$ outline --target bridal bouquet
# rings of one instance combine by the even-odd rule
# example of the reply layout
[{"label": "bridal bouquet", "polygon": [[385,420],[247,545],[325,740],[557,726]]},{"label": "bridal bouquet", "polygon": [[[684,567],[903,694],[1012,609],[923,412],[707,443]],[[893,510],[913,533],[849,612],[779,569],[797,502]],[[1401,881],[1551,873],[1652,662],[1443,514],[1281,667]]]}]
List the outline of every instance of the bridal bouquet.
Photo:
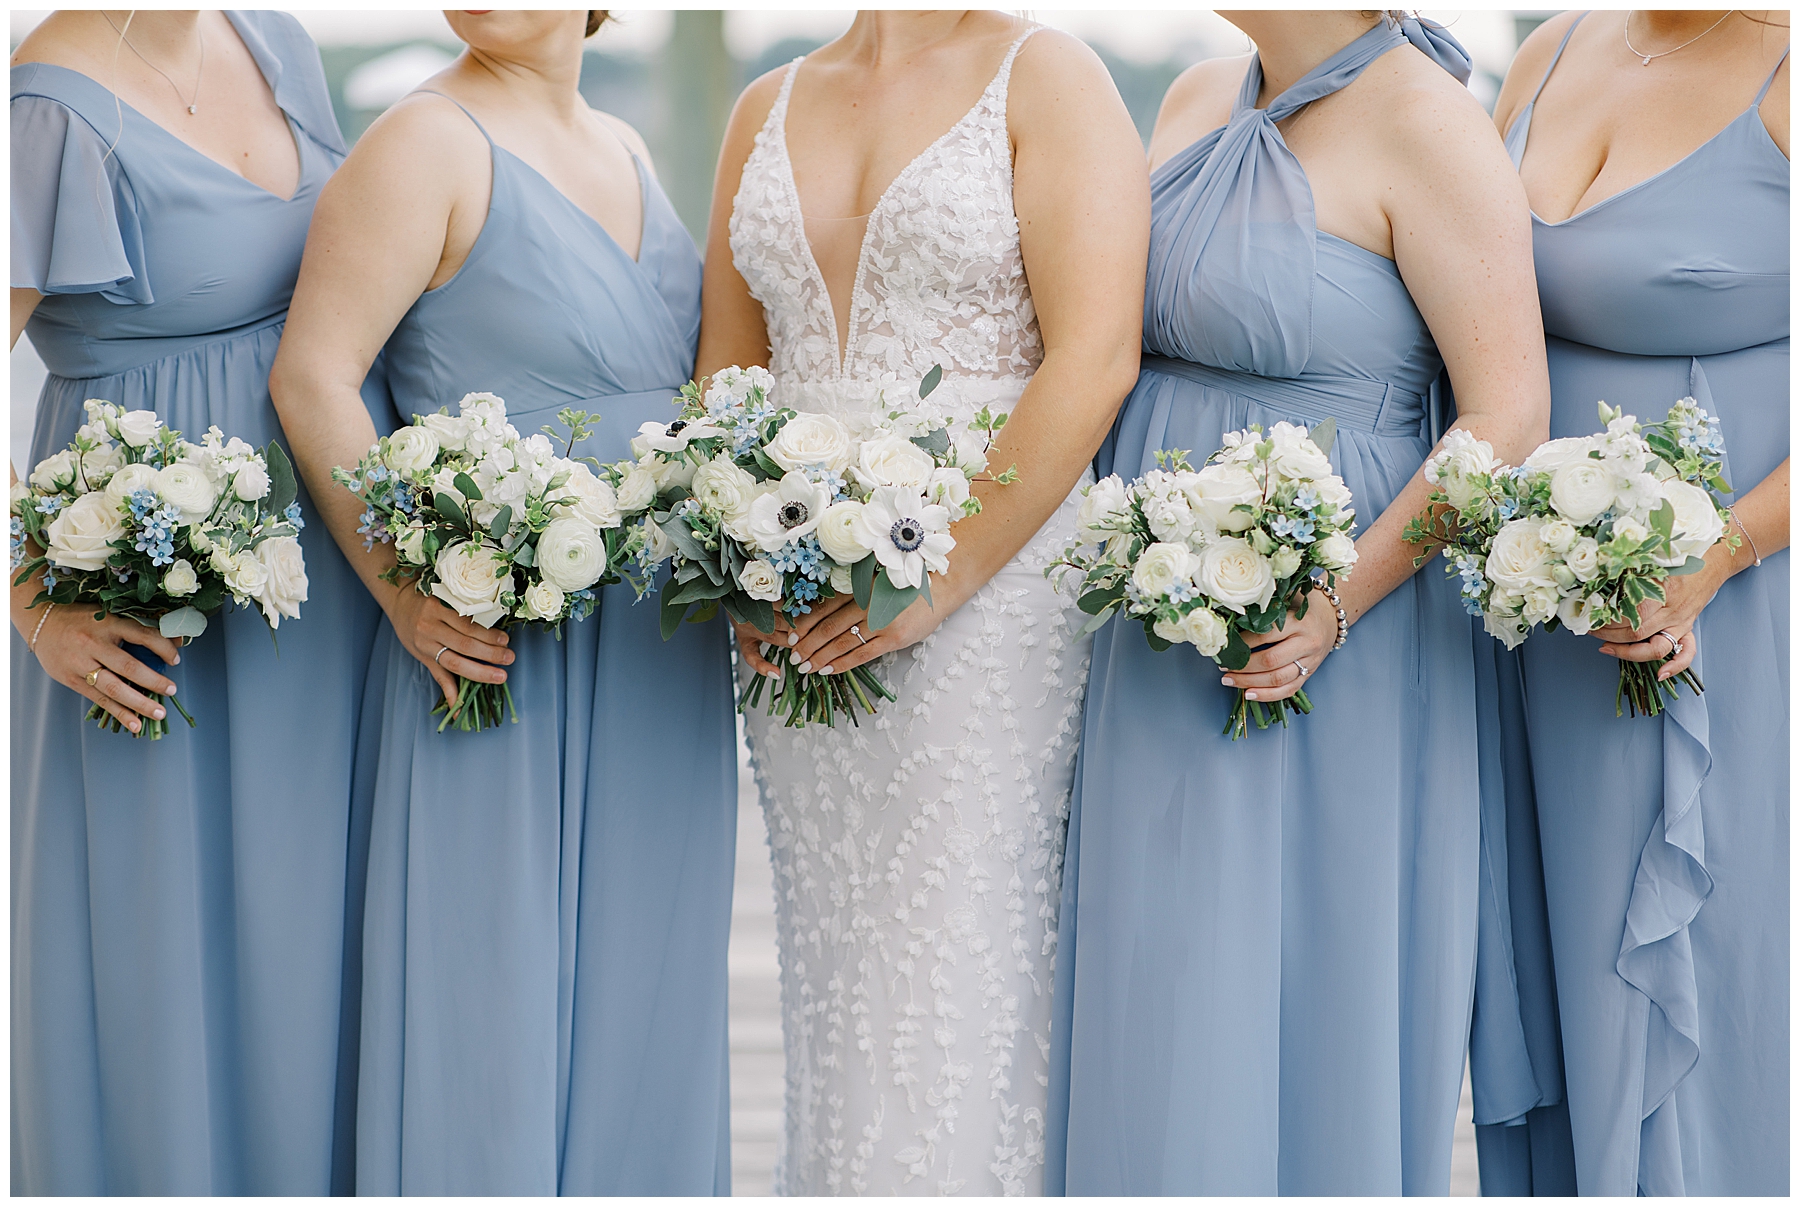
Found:
[{"label": "bridal bouquet", "polygon": [[[367,547],[392,542],[397,563],[382,575],[388,581],[411,579],[420,593],[432,595],[480,626],[508,628],[527,622],[559,630],[563,621],[584,619],[598,605],[597,588],[619,580],[619,568],[638,551],[644,534],[624,527],[611,469],[570,457],[574,444],[591,433],[592,415],[568,408],[557,414],[568,435],[560,456],[548,433],[523,436],[507,421],[504,400],[486,392],[464,396],[453,416],[446,407],[378,440],[352,471],[334,468],[333,477],[363,500],[360,531]],[[509,685],[480,683],[458,677],[457,700],[435,706],[444,716],[438,730],[452,724],[472,732],[499,724],[512,702]]]},{"label": "bridal bouquet", "polygon": [[[1259,425],[1225,435],[1222,447],[1196,472],[1182,451],[1158,452],[1158,468],[1127,484],[1114,474],[1088,488],[1078,515],[1076,540],[1046,573],[1076,571],[1083,575],[1079,607],[1092,616],[1082,632],[1093,632],[1119,611],[1143,623],[1150,646],[1159,651],[1187,642],[1226,669],[1243,669],[1252,652],[1242,635],[1281,629],[1290,610],[1303,618],[1315,577],[1333,586],[1357,561],[1351,492],[1332,470],[1327,455],[1336,427],[1329,419],[1310,431],[1281,421],[1265,437]],[[1303,690],[1274,703],[1250,700],[1238,689],[1224,729],[1236,741],[1252,719],[1260,730],[1276,720],[1286,725],[1289,707],[1308,714],[1313,706]]]},{"label": "bridal bouquet", "polygon": [[[644,567],[670,559],[674,575],[662,591],[661,622],[666,639],[692,610],[695,622],[710,619],[719,609],[765,633],[774,633],[777,613],[795,620],[822,600],[849,594],[868,612],[870,632],[883,628],[920,596],[930,600],[929,574],[946,572],[955,544],[951,524],[981,509],[969,482],[986,467],[987,448],[1007,416],[983,410],[965,426],[905,408],[871,416],[855,431],[835,417],[777,407],[768,370],[733,366],[683,388],[675,422],[645,424],[632,444],[637,464],[621,463],[617,498],[624,512],[649,518]],[[779,686],[753,675],[740,694],[740,710],[759,704],[769,690],[768,711],[795,726],[875,711],[874,698],[896,698],[866,664],[838,674],[802,673],[779,644],[769,658],[783,672]],[[935,366],[918,388],[923,400],[942,375]],[[1010,483],[1016,475],[1010,470],[991,480]]]},{"label": "bridal bouquet", "polygon": [[[1722,477],[1723,449],[1717,422],[1688,397],[1676,402],[1662,423],[1648,427],[1601,401],[1599,411],[1604,433],[1554,440],[1538,447],[1519,468],[1498,464],[1490,445],[1457,428],[1424,467],[1434,510],[1410,522],[1405,538],[1412,543],[1443,542],[1449,574],[1460,577],[1464,607],[1511,650],[1524,641],[1536,624],[1582,634],[1623,620],[1637,627],[1644,600],[1663,601],[1666,578],[1700,570],[1707,550],[1721,539],[1734,548],[1738,538],[1726,532],[1731,513],[1712,493],[1730,493]],[[1704,686],[1688,669],[1664,683],[1656,678],[1665,660],[1621,663],[1616,713],[1657,715],[1683,682],[1698,694]]]},{"label": "bridal bouquet", "polygon": [[[198,445],[184,440],[151,410],[127,410],[99,398],[84,403],[87,417],[70,446],[42,460],[13,490],[10,509],[15,586],[37,578],[43,586],[31,605],[93,606],[96,616],[127,616],[171,638],[197,638],[226,599],[260,608],[272,631],[285,618],[297,618],[309,587],[297,534],[303,527],[292,464],[273,440],[261,452],[212,426]],[[125,729],[120,722],[96,703],[86,716],[115,733]],[[157,739],[167,734],[167,721],[145,717],[136,736]],[[191,727],[196,723],[178,701],[170,701]]]}]

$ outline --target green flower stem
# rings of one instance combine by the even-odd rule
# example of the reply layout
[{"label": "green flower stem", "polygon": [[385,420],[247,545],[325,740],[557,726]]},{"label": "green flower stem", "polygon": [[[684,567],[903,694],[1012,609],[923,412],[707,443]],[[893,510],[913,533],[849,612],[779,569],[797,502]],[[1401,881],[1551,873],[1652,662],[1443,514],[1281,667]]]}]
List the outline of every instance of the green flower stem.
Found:
[{"label": "green flower stem", "polygon": [[768,714],[783,716],[787,727],[799,727],[809,724],[833,725],[841,713],[858,725],[858,712],[871,715],[876,711],[878,698],[893,702],[897,696],[865,665],[827,676],[815,673],[802,674],[792,662],[789,649],[778,647],[769,655],[769,661],[784,672],[778,686],[762,675],[751,675],[739,694],[738,706],[740,713],[761,705],[765,690],[769,693]]},{"label": "green flower stem", "polygon": [[1277,722],[1285,728],[1288,723],[1288,712],[1309,714],[1314,707],[1303,688],[1292,696],[1271,702],[1253,701],[1247,698],[1246,689],[1237,689],[1229,712],[1226,726],[1221,732],[1235,741],[1247,734],[1249,722],[1253,722],[1260,731]]},{"label": "green flower stem", "polygon": [[463,732],[475,732],[500,725],[510,712],[511,723],[517,724],[519,720],[508,683],[495,684],[472,681],[459,676],[457,680],[457,696],[455,702],[445,702],[440,698],[433,709],[433,715],[443,714],[443,719],[436,729],[440,732],[453,723]]},{"label": "green flower stem", "polygon": [[1680,694],[1678,685],[1684,684],[1697,696],[1705,690],[1703,684],[1690,669],[1685,669],[1668,680],[1658,680],[1657,673],[1669,661],[1665,658],[1650,662],[1635,662],[1621,661],[1619,683],[1615,699],[1615,716],[1624,716],[1628,706],[1632,716],[1657,716]]},{"label": "green flower stem", "polygon": [[[123,723],[97,703],[91,706],[85,715],[87,720],[95,721],[101,730],[116,733],[130,733]],[[140,728],[134,737],[158,740],[169,733],[167,716],[161,719],[142,717]],[[197,722],[173,696],[166,698],[154,692],[143,692],[155,704],[171,705],[186,721],[190,728],[196,727]]]}]

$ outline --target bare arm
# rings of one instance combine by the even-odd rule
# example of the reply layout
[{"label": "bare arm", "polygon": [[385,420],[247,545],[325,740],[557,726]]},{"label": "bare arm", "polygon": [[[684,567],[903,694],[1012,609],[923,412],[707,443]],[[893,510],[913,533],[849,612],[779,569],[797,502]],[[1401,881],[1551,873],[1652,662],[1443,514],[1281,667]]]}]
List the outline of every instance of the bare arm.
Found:
[{"label": "bare arm", "polygon": [[9,349],[14,348],[30,317],[43,299],[43,295],[35,289],[13,287],[11,291],[11,332]]},{"label": "bare arm", "polygon": [[1044,347],[1044,359],[1014,409],[989,458],[994,467],[1017,466],[1020,480],[1011,485],[977,484],[983,510],[955,527],[957,546],[948,574],[933,577],[931,606],[921,600],[864,646],[847,629],[864,618],[853,603],[817,609],[802,621],[796,652],[802,661],[840,671],[925,638],[1017,554],[1067,497],[1089,464],[1137,376],[1149,222],[1147,173],[1135,129],[1105,69],[1087,47],[1061,33],[1044,32],[1027,43],[1014,68],[1010,107],[1015,146],[1014,197],[1022,250]]},{"label": "bare arm", "polygon": [[454,224],[475,209],[485,212],[490,174],[486,140],[444,100],[417,98],[399,104],[372,127],[325,187],[314,213],[297,286],[270,382],[274,403],[309,491],[336,543],[392,621],[396,633],[452,699],[455,675],[496,683],[506,678],[497,665],[511,661],[504,633],[482,629],[404,583],[397,586],[379,578],[395,561],[391,547],[381,544],[367,551],[357,531],[361,506],[355,495],[331,479],[333,467],[352,468],[377,437],[360,395],[360,386],[379,350],[405,313],[439,275],[449,276],[446,254]]},{"label": "bare arm", "polygon": [[707,376],[726,366],[767,366],[770,354],[764,311],[735,267],[729,243],[729,222],[746,160],[777,96],[783,72],[776,70],[756,80],[740,96],[731,115],[721,149],[709,218],[703,289],[703,320],[697,355],[696,375]]}]

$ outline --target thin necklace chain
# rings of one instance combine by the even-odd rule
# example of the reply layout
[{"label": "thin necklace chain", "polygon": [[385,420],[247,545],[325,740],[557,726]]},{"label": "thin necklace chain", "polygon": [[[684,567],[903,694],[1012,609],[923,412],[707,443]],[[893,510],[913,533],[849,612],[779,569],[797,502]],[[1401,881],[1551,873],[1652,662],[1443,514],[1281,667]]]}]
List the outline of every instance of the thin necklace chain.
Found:
[{"label": "thin necklace chain", "polygon": [[1641,58],[1643,66],[1648,66],[1653,59],[1663,57],[1691,45],[1715,30],[1737,10],[1729,10],[1717,21],[1699,34],[1685,42],[1669,50],[1652,54],[1646,54],[1635,47],[1631,42],[1629,34],[1629,25],[1633,10],[1628,10],[1624,25],[1624,41],[1633,55]]},{"label": "thin necklace chain", "polygon": [[[191,103],[182,97],[180,89],[169,75],[143,55],[129,40],[124,29],[115,24],[104,9],[100,13],[128,48],[143,62],[167,81],[190,115],[197,115],[198,93],[204,69],[205,49],[203,32],[197,20],[196,32],[200,47],[199,62]],[[132,18],[128,16],[126,24],[127,29]]]}]

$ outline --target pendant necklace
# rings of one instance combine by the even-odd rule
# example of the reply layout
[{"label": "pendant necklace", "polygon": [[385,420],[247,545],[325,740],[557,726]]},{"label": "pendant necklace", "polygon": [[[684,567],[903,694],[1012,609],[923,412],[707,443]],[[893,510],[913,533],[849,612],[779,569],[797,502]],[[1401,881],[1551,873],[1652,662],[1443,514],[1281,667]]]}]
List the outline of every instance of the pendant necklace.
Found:
[{"label": "pendant necklace", "polygon": [[1737,10],[1728,10],[1719,20],[1695,37],[1669,50],[1652,54],[1646,54],[1632,45],[1629,35],[1629,25],[1632,11],[1627,12],[1624,27],[1624,39],[1628,49],[1633,55],[1642,58],[1642,66],[1649,66],[1653,59],[1663,57],[1691,45],[1715,30]]},{"label": "pendant necklace", "polygon": [[[102,10],[101,15],[119,36],[122,42],[143,62],[168,82],[189,115],[197,115],[198,93],[204,68],[205,47],[203,32],[196,22],[196,31],[200,46],[199,65],[193,90],[193,100],[191,104],[184,99],[179,88],[171,77],[147,58],[129,41],[124,30],[114,23],[108,13]],[[129,16],[125,27],[129,27]]]}]

